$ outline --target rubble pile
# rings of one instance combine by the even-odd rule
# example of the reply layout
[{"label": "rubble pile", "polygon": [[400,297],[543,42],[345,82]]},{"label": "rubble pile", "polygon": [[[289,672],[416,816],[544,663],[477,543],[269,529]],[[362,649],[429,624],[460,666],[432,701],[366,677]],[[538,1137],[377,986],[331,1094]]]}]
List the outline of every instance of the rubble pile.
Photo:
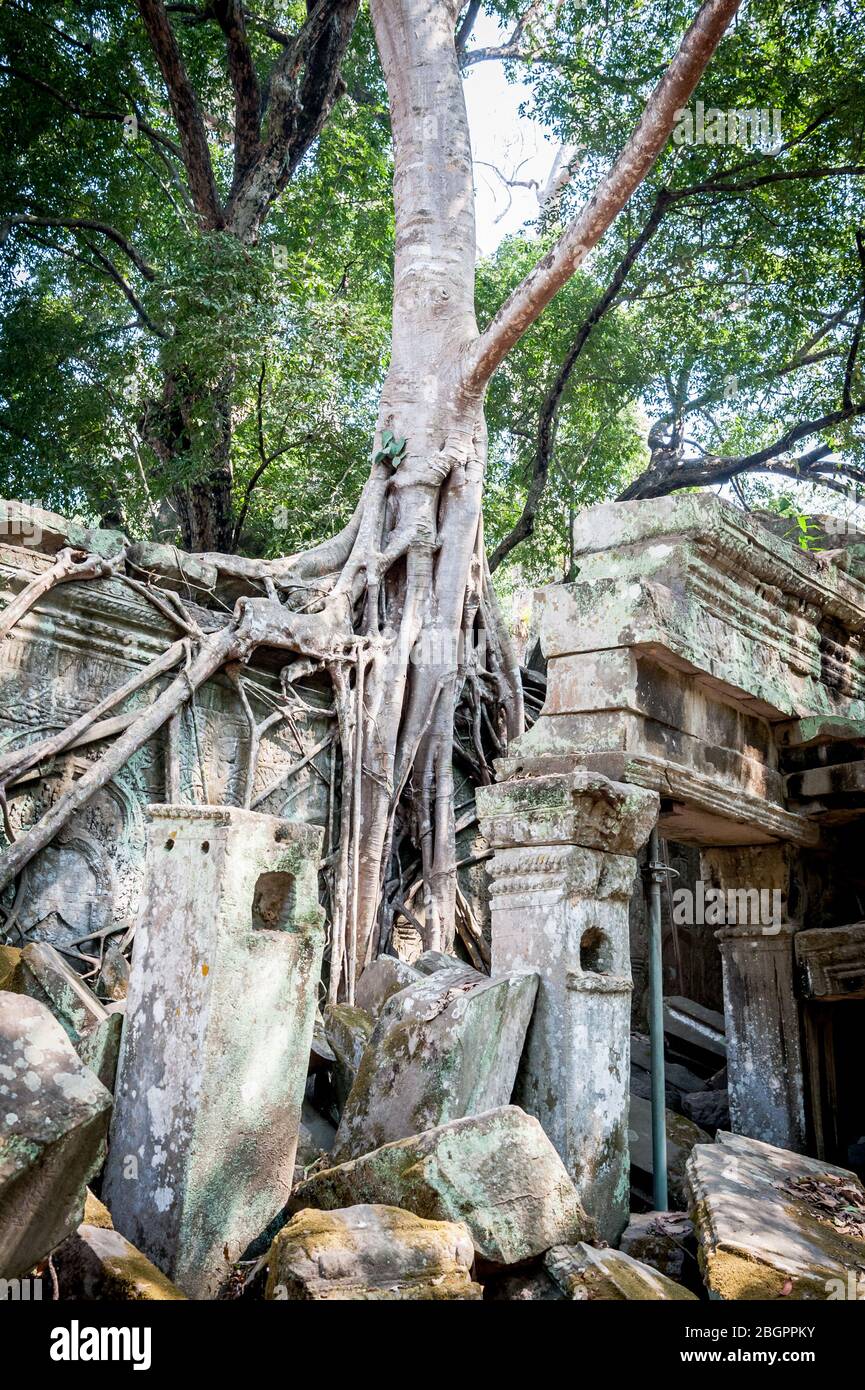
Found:
[{"label": "rubble pile", "polygon": [[[183,1181],[206,1184],[207,1244],[195,1246],[202,1267],[190,1267],[183,1207],[160,1230],[159,1258],[149,1257],[148,1203],[172,1211],[172,1193],[139,1180],[116,1115],[114,1164],[104,1169],[111,1096],[94,1069],[105,1068],[106,1048],[91,1041],[111,1016],[51,947],[40,943],[16,954],[0,995],[0,1094],[7,1122],[1,1151],[2,1277],[19,1277],[50,1262],[60,1300],[182,1300],[188,1297],[265,1298],[269,1300],[479,1300],[608,1301],[772,1297],[820,1297],[851,1268],[865,1269],[865,1191],[853,1174],[721,1130],[714,1143],[681,1115],[669,1114],[674,1197],[692,1211],[634,1213],[616,1250],[602,1241],[560,1156],[537,1119],[509,1101],[538,983],[530,972],[493,980],[438,952],[410,967],[391,957],[376,960],[361,995],[369,1007],[334,1005],[308,1024],[306,1089],[293,1182],[239,1241],[235,1204],[220,1205],[219,1193],[265,1177],[242,1149],[230,1153],[227,1173],[202,1169],[193,1147]],[[649,1102],[631,1096],[632,1163],[643,1178]],[[151,1096],[151,1114],[170,1113],[170,1072],[162,1071],[164,1097]],[[138,1193],[139,1211],[123,1192],[121,1180]],[[142,932],[148,976],[155,965]],[[107,1197],[106,1206],[89,1187],[95,1182]],[[221,1241],[219,1262],[205,1252]],[[218,974],[219,943],[209,951]]]}]

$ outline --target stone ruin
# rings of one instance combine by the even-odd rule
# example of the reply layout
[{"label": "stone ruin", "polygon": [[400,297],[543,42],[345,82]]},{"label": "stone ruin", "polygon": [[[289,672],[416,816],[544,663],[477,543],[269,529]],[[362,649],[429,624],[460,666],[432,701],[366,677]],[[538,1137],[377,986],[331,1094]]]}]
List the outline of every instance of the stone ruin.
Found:
[{"label": "stone ruin", "polygon": [[[745,514],[708,495],[595,506],[576,520],[577,581],[540,593],[540,645],[546,664],[546,697],[539,720],[498,760],[496,783],[477,789],[473,864],[462,880],[487,925],[485,960],[450,957],[399,939],[361,974],[354,1003],[325,1003],[320,978],[329,922],[317,872],[332,843],[333,736],[326,695],[310,680],[289,714],[254,724],[231,670],[210,679],[187,709],[95,794],[4,891],[0,947],[0,1280],[7,1296],[94,1299],[638,1299],[865,1298],[865,1110],[855,1049],[865,1027],[865,872],[856,848],[865,795],[865,554],[854,544],[803,551],[781,518]],[[106,708],[70,745],[7,783],[2,806],[6,844],[48,809],[142,706],[135,674],[177,644],[178,622],[211,631],[243,587],[174,547],[139,545],[129,549],[125,572],[48,591],[7,631],[0,654],[0,757]],[[649,835],[657,825],[663,850],[662,930],[669,1211],[653,1211],[646,989],[649,931],[644,880]],[[110,560],[125,539],[31,510],[29,534],[9,503],[0,530],[0,580],[5,611],[67,545]],[[266,705],[284,703],[279,662],[262,649],[244,673]]]}]

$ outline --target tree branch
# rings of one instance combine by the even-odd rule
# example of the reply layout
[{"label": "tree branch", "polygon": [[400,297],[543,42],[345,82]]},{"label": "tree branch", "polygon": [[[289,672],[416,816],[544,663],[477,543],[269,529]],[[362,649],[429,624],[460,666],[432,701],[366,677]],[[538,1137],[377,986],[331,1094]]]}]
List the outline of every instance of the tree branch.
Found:
[{"label": "tree branch", "polygon": [[[685,487],[702,487],[728,481],[735,475],[748,471],[778,472],[793,469],[795,477],[807,481],[807,473],[834,453],[830,445],[820,445],[794,463],[783,458],[798,441],[865,414],[865,401],[850,407],[829,413],[815,420],[804,421],[786,431],[778,440],[748,455],[729,457],[709,455],[695,460],[677,461],[667,468],[650,467],[624,490],[617,500],[623,501],[663,496]],[[773,463],[776,458],[782,461],[777,465]]]},{"label": "tree branch", "polygon": [[271,72],[266,128],[259,154],[243,178],[234,186],[226,220],[231,230],[242,240],[253,240],[272,202],[285,188],[305,153],[320,133],[341,90],[340,68],[353,28],[360,0],[318,0],[298,34],[278,59]]},{"label": "tree branch", "polygon": [[157,336],[164,340],[168,340],[171,335],[151,318],[143,304],[125,278],[117,268],[112,260],[108,257],[86,238],[82,237],[84,243],[103,268],[110,279],[117,285],[137,314],[142,324]]},{"label": "tree branch", "polygon": [[465,358],[462,376],[465,389],[480,391],[510,350],[572,275],[640,185],[666,143],[678,112],[686,104],[742,0],[705,0],[677,52],[649,100],[638,125],[608,175],[600,183],[589,203],[567,228],[554,248],[541,260],[510,296]]},{"label": "tree branch", "polygon": [[614,304],[631,269],[645,247],[657,232],[674,199],[667,189],[662,189],[657,195],[649,217],[639,236],[632,243],[616,270],[604,294],[598,299],[581,325],[541,406],[532,475],[523,511],[515,525],[496,547],[488,559],[491,573],[520,542],[533,533],[536,514],[545,488],[555,445],[561,399],[574,368],[594,328]]},{"label": "tree branch", "polygon": [[212,0],[212,11],[226,38],[228,66],[235,97],[234,140],[234,172],[232,190],[238,186],[258,155],[260,144],[262,99],[260,86],[246,32],[243,7],[239,0]]},{"label": "tree branch", "polygon": [[845,367],[845,374],[842,392],[842,400],[845,408],[852,408],[853,404],[852,393],[853,376],[860,347],[865,319],[865,240],[861,229],[857,229],[855,233],[858,253],[863,274],[863,281],[862,300],[859,313]]},{"label": "tree branch", "polygon": [[[50,96],[74,115],[84,119],[106,121],[123,125],[127,120],[130,113],[96,109],[82,106],[42,79],[13,65],[0,63],[0,72],[16,77]],[[142,119],[135,112],[138,130],[148,138],[156,146],[161,146],[179,160],[183,159],[182,150],[176,143]]]},{"label": "tree branch", "polygon": [[223,225],[223,213],[215,182],[203,117],[162,0],[137,0],[139,10],[165,83],[173,115],[178,128],[183,161],[196,211],[209,228],[217,229]]},{"label": "tree branch", "polygon": [[482,0],[470,0],[456,34],[455,43],[458,58],[462,61],[465,54],[466,46],[470,37],[482,6]]},{"label": "tree branch", "polygon": [[140,254],[128,239],[110,225],[97,220],[36,215],[32,214],[11,214],[0,223],[0,243],[5,238],[5,231],[13,226],[55,227],[100,233],[115,243],[125,254],[146,280],[153,281],[156,277],[156,271]]}]

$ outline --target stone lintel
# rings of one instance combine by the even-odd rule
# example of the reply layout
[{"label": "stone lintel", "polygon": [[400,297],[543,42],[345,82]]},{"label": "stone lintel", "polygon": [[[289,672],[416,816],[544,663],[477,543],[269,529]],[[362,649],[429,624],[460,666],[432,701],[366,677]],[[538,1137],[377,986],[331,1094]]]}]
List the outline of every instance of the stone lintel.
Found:
[{"label": "stone lintel", "polygon": [[791,951],[791,940],[799,930],[800,923],[788,921],[778,924],[760,925],[762,924],[728,925],[715,931],[715,937],[722,949],[735,947],[742,944],[749,944],[752,948],[767,951],[777,951],[787,954]]},{"label": "stone lintel", "polygon": [[614,854],[635,855],[644,844],[657,818],[659,801],[656,793],[617,782],[572,763],[569,770],[536,775],[526,774],[478,790],[478,810],[482,832],[496,849],[520,848],[537,845],[573,845]]},{"label": "stone lintel", "polygon": [[798,933],[795,940],[796,957],[799,966],[802,991],[807,997],[821,999],[834,999],[865,996],[865,921],[835,928],[812,929]]}]

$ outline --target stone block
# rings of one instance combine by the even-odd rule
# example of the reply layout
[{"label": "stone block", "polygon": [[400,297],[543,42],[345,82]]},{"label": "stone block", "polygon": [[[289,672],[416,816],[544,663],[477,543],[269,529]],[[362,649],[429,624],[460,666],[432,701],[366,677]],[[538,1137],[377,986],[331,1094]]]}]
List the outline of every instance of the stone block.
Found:
[{"label": "stone block", "polygon": [[83,1224],[108,1229],[113,1229],[113,1221],[107,1208],[88,1187],[86,1193],[83,1220]]},{"label": "stone block", "polygon": [[494,981],[469,968],[454,970],[448,968],[418,981],[390,999],[372,1033],[338,1127],[334,1151],[336,1161],[341,1162],[397,1140],[462,1117],[506,1105],[510,1101],[537,990],[537,976],[528,972],[507,974]]},{"label": "stone block", "polygon": [[419,973],[417,969],[394,956],[380,955],[366,967],[362,973],[356,989],[356,1004],[367,1012],[373,1019],[377,1019],[391,996],[418,980]]},{"label": "stone block", "polygon": [[72,1301],[185,1301],[186,1297],[161,1271],[117,1231],[103,1225],[82,1223],[78,1229],[55,1253],[54,1260],[61,1299]]},{"label": "stone block", "polygon": [[313,1175],[296,1189],[290,1206],[295,1210],[304,1205],[330,1209],[377,1201],[401,1207],[429,1219],[463,1221],[470,1232],[477,1255],[490,1265],[511,1266],[536,1257],[553,1244],[568,1243],[593,1235],[593,1225],[582,1208],[575,1189],[558,1154],[537,1120],[511,1105],[484,1114],[467,1117],[399,1141]]},{"label": "stone block", "polygon": [[432,975],[442,970],[457,968],[464,970],[470,968],[457,958],[446,953],[436,950],[427,950],[421,954],[413,964],[413,969],[419,974],[427,976]]},{"label": "stone block", "polygon": [[16,987],[16,980],[21,958],[22,952],[19,948],[4,945],[0,945],[0,989],[14,991]]},{"label": "stone block", "polygon": [[726,1300],[865,1300],[865,1190],[857,1177],[848,1170],[743,1136],[720,1132],[714,1144],[697,1145],[688,1163],[691,1215],[699,1243],[699,1261],[710,1296]]},{"label": "stone block", "polygon": [[113,1090],[115,1079],[123,1018],[118,1014],[110,1014],[78,974],[52,945],[44,942],[32,942],[24,948],[16,978],[16,989],[48,1006],[66,1033],[81,1059],[109,1090]]},{"label": "stone block", "polygon": [[572,1301],[697,1301],[694,1293],[647,1265],[618,1250],[608,1248],[598,1249],[581,1242],[571,1246],[557,1246],[546,1252],[544,1270],[559,1287],[566,1298]]},{"label": "stone block", "polygon": [[341,1003],[327,1007],[324,1018],[326,1036],[334,1054],[334,1087],[337,1105],[341,1112],[356,1077],[364,1050],[369,1040],[373,1026],[373,1019],[363,1008]]},{"label": "stone block", "polygon": [[223,1288],[234,1263],[282,1210],[290,1194],[312,1036],[323,939],[316,885],[321,833],[315,828],[236,808],[152,806],[146,876],[138,920],[118,1079],[115,1116],[103,1194],[119,1229],[191,1297],[213,1297]]},{"label": "stone block", "polygon": [[466,1227],[457,1223],[425,1220],[413,1214],[389,1205],[359,1205],[340,1211],[301,1210],[277,1236],[270,1249],[266,1298],[309,1301],[350,1300],[362,1301],[407,1300],[445,1301],[481,1299],[483,1289],[470,1279],[474,1251]]},{"label": "stone block", "polygon": [[103,1165],[112,1096],[80,1059],[62,1028],[43,1004],[26,996],[0,991],[0,1278],[21,1277],[78,1228],[82,1218],[87,1184]]},{"label": "stone block", "polygon": [[[686,1179],[686,1165],[694,1145],[708,1142],[711,1137],[691,1120],[670,1110],[666,1110],[667,1163],[668,1171],[668,1195],[671,1208],[679,1211],[686,1210],[688,1203],[688,1189]],[[653,1168],[651,1102],[639,1096],[631,1095],[629,1111],[629,1141],[633,1186],[646,1198],[651,1198]]]},{"label": "stone block", "polygon": [[696,1273],[696,1245],[693,1226],[686,1213],[673,1211],[632,1214],[629,1224],[622,1236],[619,1248],[627,1255],[646,1264],[672,1280],[690,1285],[692,1278]]},{"label": "stone block", "polygon": [[713,1132],[720,1128],[729,1129],[730,1115],[727,1089],[721,1090],[705,1090],[684,1094],[681,1100],[682,1109],[685,1115],[704,1130]]}]

